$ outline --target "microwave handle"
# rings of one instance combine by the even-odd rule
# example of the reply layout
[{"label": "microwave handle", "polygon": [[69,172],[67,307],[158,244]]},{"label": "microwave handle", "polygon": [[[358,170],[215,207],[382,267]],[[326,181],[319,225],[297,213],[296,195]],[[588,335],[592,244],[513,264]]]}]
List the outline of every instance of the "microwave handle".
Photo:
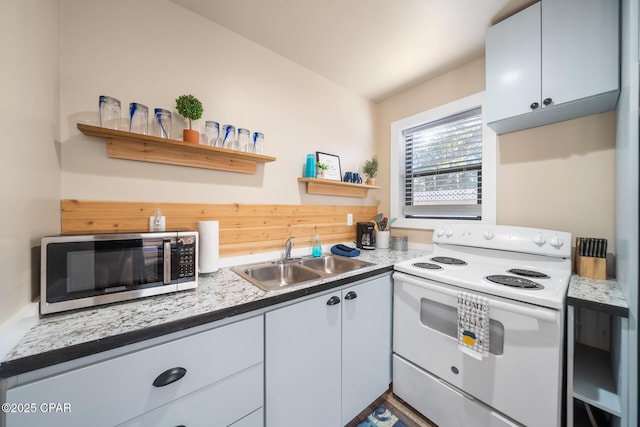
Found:
[{"label": "microwave handle", "polygon": [[171,241],[168,239],[163,241],[163,284],[167,285],[171,283]]}]

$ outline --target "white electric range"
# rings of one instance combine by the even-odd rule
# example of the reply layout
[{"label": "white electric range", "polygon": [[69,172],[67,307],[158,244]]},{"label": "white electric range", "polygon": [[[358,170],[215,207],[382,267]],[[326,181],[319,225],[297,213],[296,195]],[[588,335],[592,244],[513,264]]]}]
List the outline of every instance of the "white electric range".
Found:
[{"label": "white electric range", "polygon": [[[571,273],[571,234],[559,231],[509,226],[457,225],[435,230],[433,253],[420,259],[399,263],[394,274],[394,393],[442,427],[459,426],[559,426],[561,417],[565,300]],[[489,321],[488,353],[472,357],[459,346],[459,326],[458,300],[462,295],[484,298],[489,308]]]}]

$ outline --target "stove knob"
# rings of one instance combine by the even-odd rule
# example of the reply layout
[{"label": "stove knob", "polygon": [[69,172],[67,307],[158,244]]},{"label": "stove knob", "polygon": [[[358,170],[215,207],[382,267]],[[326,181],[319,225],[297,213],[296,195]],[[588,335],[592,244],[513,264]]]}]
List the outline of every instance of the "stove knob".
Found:
[{"label": "stove knob", "polygon": [[447,237],[449,237],[453,236],[454,232],[454,230],[452,229],[447,229],[446,234]]},{"label": "stove knob", "polygon": [[436,228],[436,233],[437,237],[442,237],[444,234],[444,230],[442,228],[438,228],[437,230]]},{"label": "stove knob", "polygon": [[562,247],[564,243],[563,242],[557,235],[550,239],[550,245],[555,248],[558,249]]},{"label": "stove knob", "polygon": [[494,233],[490,230],[486,230],[483,234],[484,239],[487,240],[491,240],[495,237]]},{"label": "stove knob", "polygon": [[545,244],[546,242],[546,240],[541,233],[538,233],[534,238],[534,242],[536,245],[541,246]]}]

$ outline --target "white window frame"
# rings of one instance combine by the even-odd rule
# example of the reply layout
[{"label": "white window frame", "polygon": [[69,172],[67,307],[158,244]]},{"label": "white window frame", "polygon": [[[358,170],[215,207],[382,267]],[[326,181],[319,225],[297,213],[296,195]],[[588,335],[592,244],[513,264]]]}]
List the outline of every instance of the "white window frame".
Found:
[{"label": "white window frame", "polygon": [[[485,102],[485,92],[481,92],[394,122],[391,124],[390,147],[390,203],[391,217],[397,218],[394,227],[414,229],[434,229],[448,224],[473,223],[496,224],[496,142],[497,138],[495,132],[487,126]],[[402,212],[404,201],[404,161],[405,141],[402,131],[427,123],[436,121],[477,107],[482,107],[482,137],[483,141],[482,160],[482,220],[461,220],[426,218],[405,218]]]}]

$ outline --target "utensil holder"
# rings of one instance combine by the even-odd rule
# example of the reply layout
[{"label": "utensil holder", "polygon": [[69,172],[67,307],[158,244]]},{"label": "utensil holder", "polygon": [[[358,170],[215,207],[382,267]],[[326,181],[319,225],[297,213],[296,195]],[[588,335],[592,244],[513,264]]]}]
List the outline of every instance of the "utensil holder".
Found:
[{"label": "utensil holder", "polygon": [[607,276],[606,267],[606,240],[602,239],[605,243],[605,249],[604,256],[596,256],[580,255],[585,253],[585,245],[589,239],[585,238],[576,238],[575,265],[576,273],[581,277],[596,279],[606,280]]}]

